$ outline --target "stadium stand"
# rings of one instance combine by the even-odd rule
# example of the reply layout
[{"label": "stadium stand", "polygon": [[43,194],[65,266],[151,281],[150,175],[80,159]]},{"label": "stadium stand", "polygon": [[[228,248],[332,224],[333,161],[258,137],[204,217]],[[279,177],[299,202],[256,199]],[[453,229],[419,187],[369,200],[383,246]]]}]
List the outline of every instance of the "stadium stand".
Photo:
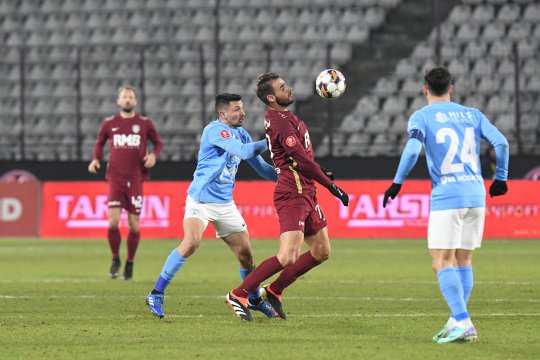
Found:
[{"label": "stadium stand", "polygon": [[[474,1],[468,0],[454,7],[448,17],[441,25],[441,36],[443,43],[441,62],[449,68],[456,78],[455,100],[470,106],[478,107],[503,131],[510,141],[512,155],[517,153],[517,129],[515,115],[516,99],[514,54],[512,48],[516,43],[519,57],[518,64],[521,69],[519,78],[521,117],[521,138],[525,153],[540,155],[540,108],[539,103],[540,95],[538,91],[540,74],[540,40],[538,36],[540,5],[534,0],[506,1]],[[370,93],[360,98],[354,110],[345,117],[338,130],[343,136],[352,156],[393,155],[399,152],[406,140],[406,117],[426,104],[420,91],[422,81],[421,76],[424,70],[434,65],[433,44],[435,33],[434,28],[428,39],[417,44],[410,56],[399,61],[391,75],[381,78]],[[317,151],[318,156],[328,156],[327,137]],[[364,124],[351,134],[351,125],[357,121]],[[393,134],[398,140],[387,136]],[[381,141],[386,135],[388,141]],[[359,147],[359,140],[365,142]],[[384,135],[385,129],[391,129]]]},{"label": "stadium stand", "polygon": [[[76,129],[76,110],[77,48],[81,49],[80,72],[83,158],[87,161],[91,156],[91,144],[101,120],[115,110],[114,92],[122,83],[141,85],[140,72],[141,50],[144,46],[144,112],[152,117],[164,135],[166,156],[170,159],[194,157],[194,153],[184,154],[197,147],[191,145],[204,124],[213,118],[212,100],[216,90],[212,79],[216,70],[213,45],[215,1],[61,0],[0,2],[0,21],[2,25],[4,41],[1,77],[6,90],[0,94],[2,124],[6,124],[20,114],[21,55],[24,57],[24,96],[26,159],[43,159],[48,145],[52,146],[49,157],[61,159],[75,159],[72,141],[61,137],[63,146],[54,146],[56,135],[74,136]],[[226,0],[221,2],[221,17],[228,20],[220,23],[220,38],[222,43],[220,91],[238,92],[243,95],[250,118],[249,129],[259,138],[263,132],[261,119],[264,109],[251,91],[255,77],[266,70],[267,58],[272,60],[272,69],[289,74],[299,100],[312,96],[312,76],[324,68],[326,57],[324,42],[333,42],[332,57],[337,64],[343,64],[351,58],[353,45],[367,40],[370,29],[383,23],[386,10],[396,5],[400,0],[371,1],[337,0],[330,5],[323,1],[288,1],[274,0],[266,2]],[[203,46],[206,104],[200,104],[201,81],[199,46]],[[3,159],[21,158],[12,151],[0,154]],[[270,52],[265,51],[264,41],[275,43]],[[70,121],[54,122],[60,116]],[[2,136],[2,150],[8,145]],[[206,111],[206,118],[201,118],[203,107]],[[23,55],[18,51],[23,45],[25,50]]]},{"label": "stadium stand", "polygon": [[[101,120],[116,110],[115,99],[116,89],[126,82],[141,87],[141,64],[144,59],[144,92],[140,97],[140,109],[154,120],[165,141],[164,158],[171,160],[188,160],[196,157],[197,139],[204,123],[213,119],[213,96],[217,90],[242,93],[249,120],[246,126],[258,139],[263,135],[262,118],[265,109],[253,93],[254,77],[268,69],[285,74],[292,85],[299,103],[313,97],[313,77],[326,66],[326,43],[332,43],[331,56],[333,66],[342,66],[354,60],[354,48],[370,40],[371,33],[385,22],[388,13],[404,0],[385,0],[287,1],[283,0],[259,1],[221,0],[220,40],[222,44],[219,89],[215,89],[214,0],[164,1],[122,0],[52,0],[32,1],[0,1],[0,21],[3,39],[0,77],[3,84],[0,91],[0,159],[21,159],[18,142],[21,128],[21,71],[24,69],[25,159],[59,160],[76,160],[77,62],[80,55],[81,123],[82,160],[88,160]],[[473,106],[480,106],[495,123],[503,128],[511,140],[515,139],[515,106],[513,44],[518,46],[521,72],[520,83],[525,94],[521,97],[523,139],[527,152],[539,154],[539,81],[540,4],[533,0],[463,0],[441,25],[441,35],[444,42],[440,58],[457,76],[457,100]],[[356,106],[334,129],[335,155],[344,156],[396,155],[404,144],[407,115],[423,104],[420,89],[422,71],[433,63],[434,30],[425,40],[418,43],[410,55],[401,59],[390,76],[381,77],[368,94],[358,93]],[[318,156],[328,156],[327,136],[316,150]],[[200,103],[201,85],[205,93],[205,103]],[[355,92],[355,83],[348,83],[348,92]],[[200,66],[201,52],[205,62]]]}]

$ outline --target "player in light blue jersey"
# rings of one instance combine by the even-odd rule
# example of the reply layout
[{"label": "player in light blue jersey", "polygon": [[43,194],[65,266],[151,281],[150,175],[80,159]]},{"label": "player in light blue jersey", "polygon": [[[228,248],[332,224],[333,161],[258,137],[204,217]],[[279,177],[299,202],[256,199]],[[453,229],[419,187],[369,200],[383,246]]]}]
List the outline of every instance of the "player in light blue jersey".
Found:
[{"label": "player in light blue jersey", "polygon": [[[152,292],[147,296],[146,301],[152,313],[161,318],[164,317],[163,307],[164,291],[189,256],[193,254],[201,243],[203,233],[210,221],[213,225],[217,236],[224,240],[238,259],[240,276],[243,280],[255,267],[246,224],[233,200],[232,195],[236,174],[241,160],[246,160],[261,177],[277,182],[277,174],[274,168],[263,160],[259,154],[267,150],[266,140],[254,142],[248,132],[242,128],[245,116],[241,95],[223,93],[216,96],[215,105],[218,118],[205,127],[201,139],[197,165],[192,183],[188,189],[183,226],[185,239],[169,255]],[[258,289],[249,296],[250,309],[261,311],[268,317],[276,317],[275,311],[260,295]]]},{"label": "player in light blue jersey", "polygon": [[411,115],[408,126],[409,139],[403,151],[396,175],[391,186],[386,190],[383,200],[383,207],[394,205],[387,200],[397,196],[406,177],[415,165],[422,148],[425,148],[427,163],[432,182],[431,204],[428,228],[428,246],[432,259],[432,266],[437,275],[440,289],[451,311],[451,316],[441,331],[433,337],[433,341],[439,343],[462,342],[471,342],[477,340],[477,332],[469,316],[466,305],[473,286],[472,258],[473,250],[481,246],[485,214],[485,189],[480,167],[480,140],[485,139],[493,146],[496,156],[496,175],[489,191],[491,196],[504,195],[507,191],[507,183],[509,152],[508,142],[502,133],[497,130],[479,110],[455,103],[450,100],[453,90],[453,78],[449,71],[443,67],[435,67],[426,72],[423,92],[429,104]]}]

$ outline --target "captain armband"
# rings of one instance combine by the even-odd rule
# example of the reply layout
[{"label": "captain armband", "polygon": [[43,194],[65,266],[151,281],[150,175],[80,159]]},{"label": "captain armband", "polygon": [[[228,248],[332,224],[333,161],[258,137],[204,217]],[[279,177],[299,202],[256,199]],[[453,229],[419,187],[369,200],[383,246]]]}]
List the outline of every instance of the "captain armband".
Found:
[{"label": "captain armband", "polygon": [[409,134],[409,139],[413,139],[413,138],[418,140],[422,143],[424,143],[424,134],[418,129],[412,129]]}]

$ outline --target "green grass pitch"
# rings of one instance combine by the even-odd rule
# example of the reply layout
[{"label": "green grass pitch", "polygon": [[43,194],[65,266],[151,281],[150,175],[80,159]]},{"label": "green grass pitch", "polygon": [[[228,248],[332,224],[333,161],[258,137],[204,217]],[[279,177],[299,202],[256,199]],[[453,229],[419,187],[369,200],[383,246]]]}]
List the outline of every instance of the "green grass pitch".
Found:
[{"label": "green grass pitch", "polygon": [[[288,320],[268,319],[255,311],[252,323],[240,321],[222,301],[225,293],[240,283],[236,261],[226,245],[219,241],[205,240],[195,255],[190,258],[169,287],[165,301],[165,319],[152,317],[143,301],[153,285],[169,252],[177,245],[177,241],[142,241],[136,259],[133,281],[111,280],[107,275],[110,259],[106,241],[43,241],[28,239],[0,239],[0,359],[331,359],[536,359],[540,353],[540,241],[484,241],[483,248],[476,252],[474,262],[475,286],[468,307],[479,333],[478,343],[435,345],[430,340],[447,319],[448,312],[432,271],[425,241],[383,240],[334,240],[331,259],[299,279],[284,295],[284,307]],[[260,261],[277,251],[277,241],[253,241],[256,260]]]}]

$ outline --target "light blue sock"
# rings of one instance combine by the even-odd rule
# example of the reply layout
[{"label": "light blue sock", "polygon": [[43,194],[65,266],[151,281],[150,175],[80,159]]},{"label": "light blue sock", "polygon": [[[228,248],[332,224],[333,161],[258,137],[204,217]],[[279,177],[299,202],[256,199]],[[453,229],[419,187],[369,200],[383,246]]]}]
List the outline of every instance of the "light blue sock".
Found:
[{"label": "light blue sock", "polygon": [[471,293],[473,286],[473,274],[472,267],[470,266],[466,266],[462,267],[457,267],[456,269],[460,279],[463,290],[464,295],[463,296],[465,303],[467,303]]},{"label": "light blue sock", "polygon": [[460,321],[469,318],[469,317],[463,295],[463,289],[457,272],[455,267],[448,267],[442,269],[437,273],[440,289],[451,311],[451,315],[456,321]]},{"label": "light blue sock", "polygon": [[176,274],[180,269],[184,263],[185,263],[186,259],[182,257],[176,248],[170,253],[165,263],[161,273],[157,281],[154,289],[163,293],[167,287]]},{"label": "light blue sock", "polygon": [[[244,280],[255,268],[255,264],[254,266],[248,269],[246,269],[239,267],[239,272],[242,280]],[[248,296],[248,298],[252,300],[260,298],[259,297],[259,289],[258,287],[255,291],[251,292]]]}]

